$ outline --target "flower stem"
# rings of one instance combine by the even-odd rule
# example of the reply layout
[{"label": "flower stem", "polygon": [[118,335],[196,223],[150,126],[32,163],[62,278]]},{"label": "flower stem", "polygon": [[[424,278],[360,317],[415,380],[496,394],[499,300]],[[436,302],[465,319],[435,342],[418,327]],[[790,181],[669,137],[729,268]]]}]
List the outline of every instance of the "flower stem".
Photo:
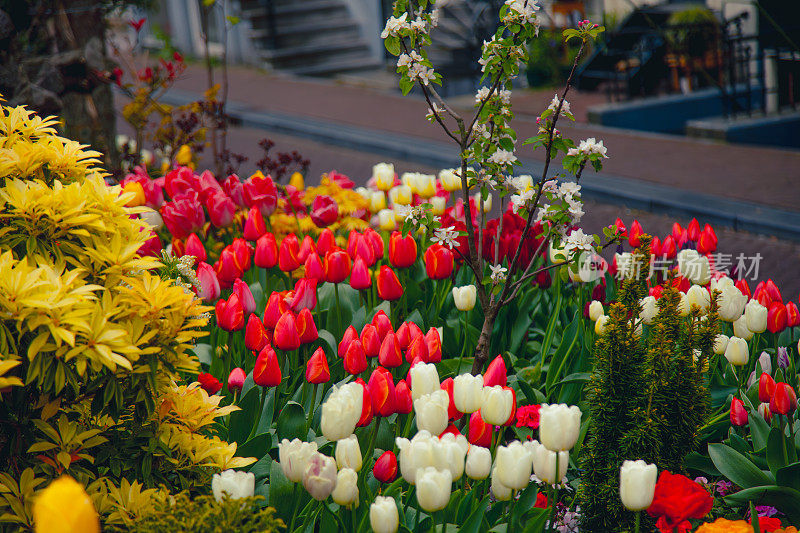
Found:
[{"label": "flower stem", "polygon": [[334,285],[336,305],[337,332],[337,339],[342,335],[341,324],[341,320],[340,301],[339,296],[338,285],[336,282]]},{"label": "flower stem", "polygon": [[635,533],[639,533],[640,531],[640,527],[641,511],[636,511],[635,516]]},{"label": "flower stem", "polygon": [[292,500],[294,501],[292,513],[290,521],[289,532],[293,531],[300,498],[299,498],[297,494],[298,485],[299,484],[295,483],[292,492]]}]

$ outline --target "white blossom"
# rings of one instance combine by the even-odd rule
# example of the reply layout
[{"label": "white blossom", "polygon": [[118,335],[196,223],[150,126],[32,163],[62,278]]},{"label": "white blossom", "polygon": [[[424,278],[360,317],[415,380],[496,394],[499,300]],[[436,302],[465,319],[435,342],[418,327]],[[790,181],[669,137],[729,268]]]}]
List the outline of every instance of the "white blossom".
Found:
[{"label": "white blossom", "polygon": [[523,208],[527,208],[529,203],[533,198],[534,193],[533,189],[529,189],[522,191],[518,194],[511,195],[511,199],[512,209],[514,213],[517,213],[519,209]]},{"label": "white blossom", "polygon": [[585,234],[582,229],[577,229],[568,235],[564,244],[564,249],[568,251],[585,251],[590,252],[594,250],[594,240],[592,235]]},{"label": "white blossom", "polygon": [[457,247],[457,241],[458,233],[454,226],[444,227],[435,230],[434,235],[431,239],[433,242],[438,243],[450,249]]},{"label": "white blossom", "polygon": [[506,274],[507,268],[500,265],[490,265],[491,274],[490,278],[494,284],[498,284],[506,279]]},{"label": "white blossom", "polygon": [[607,148],[603,144],[603,140],[597,141],[594,137],[583,140],[579,143],[578,150],[579,153],[587,156],[593,154],[598,154],[604,158],[608,158],[607,154]]},{"label": "white blossom", "polygon": [[514,156],[513,152],[501,149],[497,149],[489,158],[489,162],[500,165],[512,163],[518,159]]},{"label": "white blossom", "polygon": [[391,35],[397,35],[401,30],[410,27],[406,20],[408,13],[404,13],[400,17],[396,17],[392,16],[387,20],[385,28],[381,34],[381,38],[384,39]]},{"label": "white blossom", "polygon": [[506,18],[514,20],[513,12],[517,14],[517,17],[521,18],[524,23],[536,23],[536,11],[540,9],[534,0],[506,0],[505,5],[509,6],[509,12]]},{"label": "white blossom", "polygon": [[[569,102],[565,98],[561,105],[561,109],[560,113],[562,116],[566,116],[571,113],[570,106]],[[558,108],[560,100],[561,100],[558,94],[555,94],[553,99],[548,107],[551,110],[555,113]]]},{"label": "white blossom", "polygon": [[441,107],[436,103],[434,102],[432,108],[428,108],[428,111],[426,115],[426,119],[430,120],[434,118],[435,114],[439,114],[440,115],[445,112],[445,109]]}]

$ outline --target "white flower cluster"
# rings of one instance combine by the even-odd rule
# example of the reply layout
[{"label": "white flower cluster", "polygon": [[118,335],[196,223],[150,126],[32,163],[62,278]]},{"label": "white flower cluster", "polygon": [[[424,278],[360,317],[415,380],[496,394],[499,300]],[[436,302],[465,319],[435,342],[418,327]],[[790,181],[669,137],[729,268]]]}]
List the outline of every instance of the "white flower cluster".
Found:
[{"label": "white flower cluster", "polygon": [[415,50],[411,50],[410,54],[403,53],[398,57],[397,66],[398,68],[403,67],[409,67],[415,62],[419,62],[423,60],[422,56]]},{"label": "white flower cluster", "polygon": [[412,64],[409,68],[408,72],[408,76],[413,79],[419,79],[421,83],[427,86],[430,82],[435,80],[434,71],[432,68],[427,67],[421,63],[417,62]]},{"label": "white flower cluster", "polygon": [[432,108],[429,108],[426,114],[426,119],[430,120],[434,119],[435,115],[442,115],[446,110],[434,102]]},{"label": "white flower cluster", "polygon": [[597,141],[594,137],[580,141],[578,148],[570,148],[567,153],[567,155],[572,156],[582,155],[587,157],[593,154],[597,154],[604,158],[608,158],[607,153],[607,149],[603,144],[603,140]]},{"label": "white flower cluster", "polygon": [[[567,116],[571,115],[571,109],[570,104],[565,98],[561,105],[560,116]],[[555,94],[548,108],[548,109],[553,111],[554,114],[558,108],[561,99],[558,94]]]},{"label": "white flower cluster", "polygon": [[507,276],[507,268],[500,265],[488,265],[491,271],[490,278],[493,284],[498,284],[506,280]]},{"label": "white flower cluster", "polygon": [[453,249],[457,247],[458,232],[453,225],[449,227],[443,227],[435,230],[432,239],[431,237],[432,242],[440,244],[448,248]]},{"label": "white flower cluster", "polygon": [[404,13],[399,17],[390,17],[387,21],[384,29],[381,34],[381,38],[385,39],[391,35],[394,36],[398,36],[401,30],[411,27],[406,21],[408,13]]},{"label": "white flower cluster", "polygon": [[582,229],[576,229],[567,236],[564,245],[564,249],[568,252],[578,252],[583,251],[590,252],[594,250],[594,240],[592,235],[585,234]]},{"label": "white flower cluster", "polygon": [[[510,105],[511,91],[506,89],[501,89],[498,91],[491,92],[491,97],[498,99],[500,104],[505,106]],[[480,105],[481,102],[487,100],[490,96],[490,88],[485,86],[479,89],[475,96],[475,105]]]},{"label": "white flower cluster", "polygon": [[420,206],[396,205],[395,210],[397,216],[402,217],[405,221],[409,221],[415,224],[417,223],[424,217],[425,213],[424,209]]},{"label": "white flower cluster", "polygon": [[540,8],[534,0],[506,0],[505,5],[509,6],[509,10],[504,20],[505,24],[521,23],[526,24],[536,24],[538,29],[538,23],[536,13]]},{"label": "white flower cluster", "polygon": [[502,149],[498,149],[489,157],[488,161],[495,164],[499,165],[503,165],[510,164],[516,161],[517,159],[513,152]]},{"label": "white flower cluster", "polygon": [[[556,188],[555,180],[551,180],[546,182],[543,188],[543,194],[549,193],[553,201],[563,200],[567,207],[566,213],[571,217],[569,221],[554,228],[563,238],[568,228],[579,222],[584,214],[580,193],[581,186],[574,182],[565,182]],[[556,210],[549,204],[543,204],[538,213],[535,221],[540,222],[546,217],[551,214],[555,214]]]}]

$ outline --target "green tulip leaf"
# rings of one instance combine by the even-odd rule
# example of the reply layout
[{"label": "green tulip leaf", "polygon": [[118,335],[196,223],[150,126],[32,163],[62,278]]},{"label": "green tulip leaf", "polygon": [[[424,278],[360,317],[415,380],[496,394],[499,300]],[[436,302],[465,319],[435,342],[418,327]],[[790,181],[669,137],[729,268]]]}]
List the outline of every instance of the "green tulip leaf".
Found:
[{"label": "green tulip leaf", "polygon": [[761,487],[767,485],[772,485],[774,481],[771,476],[757,467],[747,458],[732,448],[720,443],[715,443],[708,446],[709,456],[718,470],[728,479],[737,485],[744,488],[757,487]]},{"label": "green tulip leaf", "polygon": [[550,509],[546,509],[534,508],[530,514],[529,512],[529,517],[526,519],[524,533],[540,533],[544,531],[546,523],[549,517]]},{"label": "green tulip leaf", "polygon": [[238,405],[240,410],[232,412],[230,416],[229,427],[229,440],[235,441],[240,446],[244,444],[249,436],[256,419],[260,405],[260,394],[261,387],[252,387],[239,401]]},{"label": "green tulip leaf", "polygon": [[306,425],[305,412],[299,403],[292,401],[288,401],[285,405],[278,416],[277,423],[277,433],[279,441],[284,439],[293,440],[295,437],[301,440],[305,440],[306,434]]},{"label": "green tulip leaf", "polygon": [[800,462],[796,462],[777,470],[776,479],[778,485],[791,488],[800,491]]},{"label": "green tulip leaf", "polygon": [[236,455],[242,457],[251,457],[260,458],[269,451],[271,443],[271,435],[267,433],[261,433],[250,439],[242,445],[237,448]]},{"label": "green tulip leaf", "polygon": [[751,501],[757,505],[769,505],[775,507],[781,512],[787,516],[789,523],[795,524],[800,523],[800,491],[787,487],[772,486],[759,486],[748,488],[726,497],[724,499],[728,505],[739,506],[746,504]]},{"label": "green tulip leaf", "polygon": [[481,500],[477,506],[467,518],[459,530],[460,533],[478,533],[485,530],[482,526],[484,525],[484,516],[486,512],[489,500],[489,496],[487,496]]},{"label": "green tulip leaf", "polygon": [[779,428],[772,428],[768,437],[766,449],[766,457],[769,468],[773,475],[777,475],[777,471],[782,468],[788,466],[787,457],[787,451],[791,443],[787,443],[786,437]]}]

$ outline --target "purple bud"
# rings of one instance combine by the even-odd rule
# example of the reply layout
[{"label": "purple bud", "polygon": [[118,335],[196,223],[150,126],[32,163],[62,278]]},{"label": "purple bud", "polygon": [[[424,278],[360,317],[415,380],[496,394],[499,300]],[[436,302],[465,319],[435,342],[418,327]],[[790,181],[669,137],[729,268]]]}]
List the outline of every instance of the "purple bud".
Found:
[{"label": "purple bud", "polygon": [[778,347],[777,352],[777,361],[779,368],[784,369],[789,368],[789,362],[788,349],[785,347]]}]

